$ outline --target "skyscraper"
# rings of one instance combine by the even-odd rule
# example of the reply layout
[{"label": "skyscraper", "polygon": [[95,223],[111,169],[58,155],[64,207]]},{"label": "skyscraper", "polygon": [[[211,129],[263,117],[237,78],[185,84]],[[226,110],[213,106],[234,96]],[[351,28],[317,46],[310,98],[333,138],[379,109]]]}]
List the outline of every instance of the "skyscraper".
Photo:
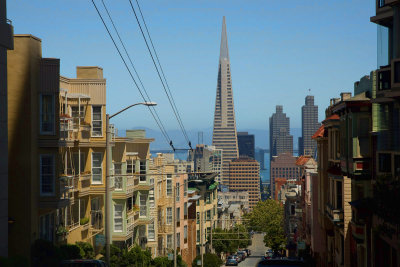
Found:
[{"label": "skyscraper", "polygon": [[235,118],[233,97],[229,57],[227,37],[225,18],[224,16],[223,19],[219,63],[219,67],[218,76],[216,98],[215,106],[214,123],[212,144],[218,149],[223,149],[222,183],[226,185],[229,183],[229,162],[234,159],[238,158],[238,150],[236,126]]},{"label": "skyscraper", "polygon": [[246,156],[250,158],[255,159],[255,144],[254,135],[250,134],[247,133],[249,132],[237,132],[238,146],[239,152],[239,156]]},{"label": "skyscraper", "polygon": [[270,160],[273,157],[285,152],[288,153],[293,154],[293,137],[290,133],[290,120],[283,111],[283,106],[277,104],[276,108],[276,112],[271,116],[269,120],[270,142]]},{"label": "skyscraper", "polygon": [[312,135],[317,131],[319,127],[318,118],[318,106],[314,105],[314,96],[308,95],[305,99],[305,105],[302,106],[302,137],[299,137],[299,155],[304,155],[315,156],[316,144],[315,140],[311,139]]}]

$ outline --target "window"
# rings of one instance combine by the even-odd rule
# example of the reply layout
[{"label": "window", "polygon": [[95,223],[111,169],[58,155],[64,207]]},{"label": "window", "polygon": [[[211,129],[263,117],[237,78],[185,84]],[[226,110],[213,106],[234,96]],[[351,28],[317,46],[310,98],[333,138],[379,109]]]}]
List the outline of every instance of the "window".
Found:
[{"label": "window", "polygon": [[146,182],[146,160],[140,160],[140,182]]},{"label": "window", "polygon": [[142,194],[140,196],[140,211],[139,216],[142,217],[146,217],[147,215],[147,197],[149,196]]},{"label": "window", "polygon": [[379,167],[379,172],[391,172],[391,154],[387,153],[379,153],[379,162],[378,169]]},{"label": "window", "polygon": [[184,219],[187,219],[188,213],[188,205],[186,201],[184,204]]},{"label": "window", "polygon": [[186,198],[188,191],[188,183],[186,179],[184,182],[184,195]]},{"label": "window", "polygon": [[154,225],[154,221],[152,224],[151,222],[148,226],[148,240],[153,241],[155,240],[155,234]]},{"label": "window", "polygon": [[199,242],[201,242],[200,239],[200,230],[197,230],[196,237],[197,242],[201,243]]},{"label": "window", "polygon": [[176,183],[176,201],[178,202],[180,199],[180,183]]},{"label": "window", "polygon": [[167,219],[167,224],[172,224],[172,207],[167,207],[166,211]]},{"label": "window", "polygon": [[167,174],[166,188],[167,196],[172,196],[172,176],[169,174]]},{"label": "window", "polygon": [[49,241],[53,241],[54,223],[54,215],[51,213],[41,216],[40,215],[39,229],[39,233],[40,239],[48,240]]},{"label": "window", "polygon": [[120,163],[114,163],[114,174],[115,186],[115,190],[122,190],[123,188],[123,177],[121,176],[117,176],[122,174],[122,164]]},{"label": "window", "polygon": [[54,194],[55,186],[55,182],[54,155],[40,155],[40,194],[43,195],[52,195]]},{"label": "window", "polygon": [[206,203],[209,204],[211,203],[210,198],[210,193],[207,193],[206,198]]},{"label": "window", "polygon": [[85,106],[82,106],[81,104],[80,108],[80,112],[77,110],[79,110],[79,106],[71,106],[71,114],[73,118],[80,118],[78,117],[84,118],[85,116]]},{"label": "window", "polygon": [[102,184],[102,153],[94,152],[92,154],[92,183]]},{"label": "window", "polygon": [[184,227],[184,243],[187,243],[188,233],[188,227],[186,224]]},{"label": "window", "polygon": [[167,247],[168,249],[172,249],[172,236],[173,235],[169,234],[167,236]]},{"label": "window", "polygon": [[177,225],[181,224],[180,223],[180,207],[179,207],[177,208],[176,209],[176,217]]},{"label": "window", "polygon": [[123,230],[123,205],[121,204],[115,204],[114,207],[114,232],[122,232]]},{"label": "window", "polygon": [[197,212],[196,219],[197,217],[197,224],[201,223],[200,222],[200,212]]},{"label": "window", "polygon": [[54,102],[54,96],[52,95],[41,95],[40,100],[40,134],[44,134],[49,135],[54,134],[55,125],[55,121],[54,115],[55,111]]},{"label": "window", "polygon": [[343,209],[342,204],[343,206],[342,197],[342,182],[338,182],[340,181],[336,182],[336,198],[337,196],[336,207],[338,209]]},{"label": "window", "polygon": [[211,220],[211,211],[209,210],[207,210],[206,215],[207,220]]},{"label": "window", "polygon": [[154,200],[154,190],[152,189],[150,190],[149,191],[149,204],[150,208],[154,208],[155,205]]},{"label": "window", "polygon": [[102,137],[102,107],[100,106],[92,106],[92,136]]},{"label": "window", "polygon": [[128,160],[126,161],[127,165],[127,174],[134,174],[136,172],[135,169],[135,165],[136,161],[134,160]]},{"label": "window", "polygon": [[180,246],[180,233],[177,233],[176,236],[176,244],[179,249]]}]

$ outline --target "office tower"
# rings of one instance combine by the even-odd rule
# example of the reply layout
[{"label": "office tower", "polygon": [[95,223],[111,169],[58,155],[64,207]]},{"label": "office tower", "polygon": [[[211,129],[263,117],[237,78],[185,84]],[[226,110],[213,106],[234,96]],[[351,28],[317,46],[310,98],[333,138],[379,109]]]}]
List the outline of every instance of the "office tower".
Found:
[{"label": "office tower", "polygon": [[314,105],[314,96],[308,95],[305,99],[305,105],[302,106],[302,137],[299,137],[299,155],[315,156],[316,146],[316,141],[311,138],[313,134],[317,131],[319,127],[318,118],[318,106]]},{"label": "office tower", "polygon": [[274,156],[271,161],[270,179],[270,183],[271,197],[274,198],[276,194],[275,193],[275,184],[277,178],[284,178],[288,181],[292,181],[294,182],[299,180],[301,178],[299,168],[296,164],[296,158],[290,153],[282,153],[277,156]]},{"label": "office tower", "polygon": [[7,50],[13,49],[13,26],[7,21],[6,10],[6,0],[0,0],[0,78],[0,152],[0,207],[2,207],[0,210],[0,257],[8,257],[8,224],[9,220],[8,213],[8,141],[7,110]]},{"label": "office tower", "polygon": [[229,184],[229,162],[234,159],[238,158],[238,150],[236,126],[235,118],[233,97],[231,77],[229,56],[225,18],[223,17],[220,52],[218,77],[215,107],[214,122],[212,145],[219,149],[223,150],[222,182],[224,184]]},{"label": "office tower", "polygon": [[244,190],[249,192],[249,206],[250,210],[254,207],[261,198],[260,193],[260,181],[259,183],[260,175],[260,167],[259,163],[255,160],[250,158],[241,158],[233,160],[229,164],[229,190]]},{"label": "office tower", "polygon": [[222,149],[218,149],[213,146],[209,146],[202,144],[198,144],[195,149],[189,152],[188,161],[194,161],[194,171],[205,172],[215,172],[219,175],[214,179],[219,182],[220,180],[220,176],[222,165]]},{"label": "office tower", "polygon": [[293,154],[293,137],[290,133],[290,120],[283,111],[283,106],[277,104],[276,108],[276,112],[271,116],[269,120],[270,142],[270,160],[273,157],[285,152]]},{"label": "office tower", "polygon": [[263,149],[257,149],[255,153],[255,158],[260,164],[260,170],[265,170],[265,150]]},{"label": "office tower", "polygon": [[244,156],[255,159],[255,146],[254,135],[248,134],[248,132],[238,132],[237,134],[239,153],[239,157]]}]

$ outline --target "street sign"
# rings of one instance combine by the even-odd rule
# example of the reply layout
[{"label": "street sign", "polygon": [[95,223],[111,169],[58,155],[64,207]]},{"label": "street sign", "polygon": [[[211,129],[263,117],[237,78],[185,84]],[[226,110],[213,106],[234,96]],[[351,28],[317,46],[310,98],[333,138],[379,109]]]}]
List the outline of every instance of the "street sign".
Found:
[{"label": "street sign", "polygon": [[95,242],[96,246],[104,246],[105,244],[105,236],[102,234],[97,234],[95,237]]},{"label": "street sign", "polygon": [[201,264],[201,260],[199,260],[201,259],[197,260],[197,265],[200,266]]},{"label": "street sign", "polygon": [[174,257],[173,253],[168,253],[168,260],[173,260],[174,258]]}]

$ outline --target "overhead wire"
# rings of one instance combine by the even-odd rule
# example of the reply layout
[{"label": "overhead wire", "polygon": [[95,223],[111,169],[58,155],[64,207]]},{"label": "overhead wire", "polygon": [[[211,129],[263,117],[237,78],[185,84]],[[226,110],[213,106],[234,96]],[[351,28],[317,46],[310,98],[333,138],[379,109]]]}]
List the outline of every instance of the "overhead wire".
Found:
[{"label": "overhead wire", "polygon": [[[101,0],[104,8],[110,20],[115,31],[129,61],[134,71],[143,90],[148,99],[149,102],[152,102],[150,97],[137,71],[129,54],[116,26],[108,9],[104,1],[105,0]],[[155,115],[156,116],[159,123],[159,127],[161,131],[169,140],[170,143],[172,139],[170,139],[166,130],[154,106],[148,106],[150,113],[152,108]],[[138,87],[139,91],[141,90]]]},{"label": "overhead wire", "polygon": [[[131,78],[139,92],[145,102],[147,102],[147,101],[136,81],[123,56],[111,33],[104,20],[97,6],[94,1],[95,0],[91,0],[93,5],[95,8],[104,26],[114,45],[127,70],[128,71]],[[175,149],[172,144],[172,140],[170,139],[163,126],[161,126],[162,122],[157,120],[155,115],[153,113],[152,109],[148,106],[149,110],[161,131],[168,144],[170,145],[173,150],[175,150]]]},{"label": "overhead wire", "polygon": [[[129,0],[130,5],[135,17],[145,43],[151,57],[152,61],[162,85],[163,88],[166,94],[172,109],[180,127],[183,134],[185,138],[188,143],[188,146],[192,149],[190,140],[185,129],[178,110],[174,101],[173,98],[172,94],[166,81],[164,73],[162,71],[165,82],[161,76],[160,71],[162,68],[159,70],[154,58],[153,54],[150,48],[147,40],[136,12],[131,0]],[[147,34],[149,35],[149,39],[151,39],[149,32],[146,25]],[[156,52],[153,44],[152,42],[152,47],[154,51],[156,55]],[[160,66],[162,66],[161,65],[157,55],[157,59]],[[142,19],[145,23],[143,15],[141,12],[142,18]],[[167,87],[168,87],[168,91],[167,92]],[[168,93],[169,90],[170,93]]]}]

